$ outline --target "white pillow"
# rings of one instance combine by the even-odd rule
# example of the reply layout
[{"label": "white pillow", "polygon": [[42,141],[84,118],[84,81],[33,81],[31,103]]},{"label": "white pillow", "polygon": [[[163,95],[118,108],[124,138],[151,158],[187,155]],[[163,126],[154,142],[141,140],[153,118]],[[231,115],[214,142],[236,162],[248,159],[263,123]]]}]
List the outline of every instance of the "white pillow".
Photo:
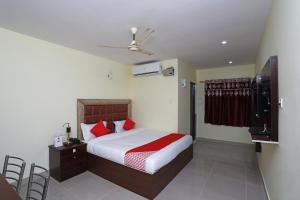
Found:
[{"label": "white pillow", "polygon": [[116,121],[112,122],[115,124],[115,132],[117,133],[125,131],[123,128],[125,121],[126,120],[121,120],[123,121]]},{"label": "white pillow", "polygon": [[[95,138],[97,137],[92,133],[91,134],[91,130],[96,124],[97,123],[93,124],[87,124],[81,123],[81,128],[83,135],[84,141],[89,141]],[[105,127],[107,126],[107,122],[105,121],[103,121]]]}]

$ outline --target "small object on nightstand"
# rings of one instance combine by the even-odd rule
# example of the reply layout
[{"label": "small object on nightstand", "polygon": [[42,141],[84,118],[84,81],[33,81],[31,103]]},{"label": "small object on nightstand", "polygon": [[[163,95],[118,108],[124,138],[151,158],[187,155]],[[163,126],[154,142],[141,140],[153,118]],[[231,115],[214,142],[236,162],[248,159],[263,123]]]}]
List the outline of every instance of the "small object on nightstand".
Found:
[{"label": "small object on nightstand", "polygon": [[82,142],[77,138],[70,138],[70,140],[72,143],[73,144],[80,144]]},{"label": "small object on nightstand", "polygon": [[70,136],[71,130],[70,123],[66,122],[68,123],[63,124],[63,126],[64,128],[67,124],[66,131],[67,135],[67,139],[65,143],[64,141],[64,146],[68,146],[72,144],[70,140]]},{"label": "small object on nightstand", "polygon": [[54,147],[59,147],[63,146],[63,138],[65,137],[61,136],[55,136],[54,139]]},{"label": "small object on nightstand", "polygon": [[64,142],[63,145],[66,147],[71,146],[75,144],[81,144],[81,141],[77,138],[69,138],[68,142]]},{"label": "small object on nightstand", "polygon": [[60,182],[77,175],[87,170],[87,153],[86,149],[87,145],[86,143],[82,143],[80,144],[75,144],[65,147],[66,146],[59,147],[57,148],[52,145],[49,146],[49,166],[50,176]]}]

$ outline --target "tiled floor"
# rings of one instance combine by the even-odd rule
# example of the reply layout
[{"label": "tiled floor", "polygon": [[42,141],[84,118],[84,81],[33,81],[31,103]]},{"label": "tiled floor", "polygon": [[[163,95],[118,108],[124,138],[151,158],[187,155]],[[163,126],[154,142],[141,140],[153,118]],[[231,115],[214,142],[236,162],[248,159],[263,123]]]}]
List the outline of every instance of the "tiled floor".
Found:
[{"label": "tiled floor", "polygon": [[[264,190],[262,182],[257,166],[253,146],[249,145],[233,144],[204,141],[198,142],[194,145],[194,158],[155,199],[158,200],[233,200],[267,200]],[[89,172],[87,172],[61,183],[51,180],[48,192],[48,200],[143,200],[144,198],[99,177]],[[25,188],[22,188],[23,194],[25,193]]]}]

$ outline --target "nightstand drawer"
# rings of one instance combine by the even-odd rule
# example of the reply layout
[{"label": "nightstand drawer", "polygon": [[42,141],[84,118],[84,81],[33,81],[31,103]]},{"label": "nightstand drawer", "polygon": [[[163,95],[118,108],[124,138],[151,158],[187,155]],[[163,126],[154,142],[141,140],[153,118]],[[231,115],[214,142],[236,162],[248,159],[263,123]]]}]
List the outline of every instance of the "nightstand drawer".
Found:
[{"label": "nightstand drawer", "polygon": [[63,150],[60,154],[61,154],[61,157],[67,157],[77,154],[86,153],[86,146],[77,146],[79,147],[75,147]]},{"label": "nightstand drawer", "polygon": [[64,170],[70,169],[73,168],[78,168],[85,167],[87,166],[87,162],[84,160],[77,160],[73,161],[69,163],[67,163],[61,164],[61,169]]},{"label": "nightstand drawer", "polygon": [[60,162],[63,163],[72,162],[78,160],[86,160],[87,156],[87,153],[85,152],[80,152],[82,153],[66,154],[65,155],[60,157]]},{"label": "nightstand drawer", "polygon": [[83,164],[82,163],[86,164],[87,162],[87,158],[86,153],[80,153],[82,154],[78,154],[66,157],[61,160],[61,167],[62,169],[75,167],[76,169],[76,166]]}]

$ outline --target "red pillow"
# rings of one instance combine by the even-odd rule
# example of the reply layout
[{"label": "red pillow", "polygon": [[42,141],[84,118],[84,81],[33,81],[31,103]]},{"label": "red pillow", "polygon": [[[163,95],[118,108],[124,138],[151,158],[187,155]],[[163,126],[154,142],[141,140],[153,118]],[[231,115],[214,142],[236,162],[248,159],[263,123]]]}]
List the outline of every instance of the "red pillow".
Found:
[{"label": "red pillow", "polygon": [[102,120],[100,120],[91,130],[92,133],[97,137],[99,137],[107,134],[111,132],[111,130],[105,127],[105,126]]},{"label": "red pillow", "polygon": [[123,129],[128,130],[130,130],[134,128],[135,124],[135,122],[129,118],[126,118],[126,120],[123,126]]}]

